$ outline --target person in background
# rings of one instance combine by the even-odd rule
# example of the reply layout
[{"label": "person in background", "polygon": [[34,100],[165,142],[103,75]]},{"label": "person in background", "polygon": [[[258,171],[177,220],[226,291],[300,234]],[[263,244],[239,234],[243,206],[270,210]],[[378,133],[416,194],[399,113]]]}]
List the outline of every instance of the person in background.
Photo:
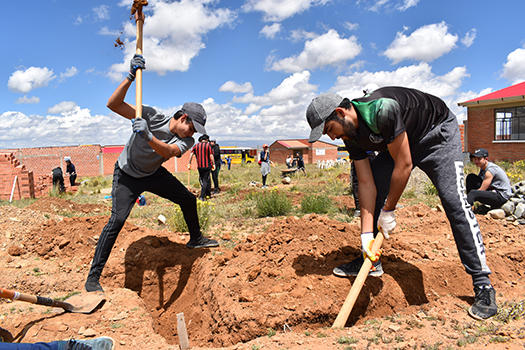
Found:
[{"label": "person in background", "polygon": [[[467,312],[475,319],[487,319],[497,314],[496,292],[489,279],[491,272],[488,266],[480,226],[467,200],[464,187],[463,154],[458,120],[442,99],[415,89],[394,86],[380,88],[365,96],[351,100],[334,93],[324,93],[313,99],[306,111],[306,117],[311,128],[309,142],[316,142],[324,133],[332,139],[343,139],[348,152],[355,165],[359,183],[359,197],[361,209],[361,242],[362,254],[349,263],[334,268],[333,274],[343,277],[357,275],[363,264],[364,256],[374,262],[369,274],[380,277],[383,272],[380,256],[370,250],[379,229],[387,240],[396,226],[395,209],[410,176],[413,167],[417,166],[427,174],[437,190],[451,227],[461,261],[467,273],[471,275],[475,295],[474,302]],[[367,151],[378,151],[377,155],[371,162],[368,158]]]},{"label": "person in background", "polygon": [[288,169],[292,168],[292,165],[293,159],[292,155],[288,155],[285,161],[285,163]]},{"label": "person in background", "polygon": [[63,174],[61,167],[57,167],[53,169],[52,170],[52,179],[53,187],[58,189],[59,193],[64,193],[66,189],[65,188]]},{"label": "person in background", "polygon": [[231,170],[231,163],[232,161],[231,156],[228,155],[226,159],[226,163],[227,163],[228,170]]},{"label": "person in background", "polygon": [[270,172],[270,156],[269,147],[267,144],[263,144],[263,149],[260,154],[261,170],[260,169],[262,176],[262,188],[269,188],[266,184],[267,178],[267,176]]},{"label": "person in background", "polygon": [[219,182],[219,174],[221,166],[222,160],[221,158],[220,147],[217,143],[215,139],[211,139],[213,140],[210,140],[210,145],[213,151],[215,170],[212,171],[212,177],[214,188],[213,193],[217,195],[220,191]]},{"label": "person in background", "polygon": [[197,167],[199,172],[199,176],[201,187],[201,193],[199,199],[204,202],[206,199],[211,197],[211,181],[210,177],[211,173],[215,168],[213,151],[209,143],[209,139],[208,135],[202,135],[199,139],[199,143],[193,147],[189,161],[188,168],[189,170],[191,167],[191,163],[194,156],[197,161]]},{"label": "person in background", "polygon": [[304,161],[300,153],[301,152],[297,152],[296,154],[297,170],[301,170],[304,174],[306,174],[305,169]]},{"label": "person in background", "polygon": [[73,186],[75,186],[76,178],[77,178],[76,169],[70,158],[66,158],[66,174],[69,174],[70,185]]},{"label": "person in background", "polygon": [[135,55],[130,62],[130,72],[109,98],[107,105],[110,110],[131,121],[132,133],[118,159],[114,168],[112,192],[111,191],[112,204],[111,217],[100,235],[85,285],[87,292],[103,291],[99,281],[102,272],[117,238],[139,196],[144,192],[148,191],[179,205],[189,230],[190,238],[185,247],[190,249],[215,247],[219,245],[218,241],[205,237],[201,232],[197,210],[197,201],[194,195],[161,164],[174,157],[180,157],[194,145],[193,135],[197,132],[205,134],[206,113],[202,105],[192,102],[187,102],[172,116],[162,114],[152,107],[142,106],[142,117],[135,120],[136,106],[124,101],[127,93],[135,77],[137,69],[145,69],[145,59],[140,55]]},{"label": "person in background", "polygon": [[502,168],[488,160],[488,151],[483,148],[479,148],[469,157],[480,170],[478,175],[472,173],[467,176],[466,181],[467,200],[471,206],[476,201],[489,206],[493,209],[499,208],[508,201],[512,194],[512,190],[510,181],[506,173]]}]

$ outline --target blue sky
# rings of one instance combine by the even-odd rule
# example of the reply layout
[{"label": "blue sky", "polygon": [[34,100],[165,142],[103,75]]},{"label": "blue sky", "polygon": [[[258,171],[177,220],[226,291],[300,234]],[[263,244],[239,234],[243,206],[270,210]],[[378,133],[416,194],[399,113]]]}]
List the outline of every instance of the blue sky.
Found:
[{"label": "blue sky", "polygon": [[[171,115],[187,101],[202,103],[208,114],[207,131],[222,145],[258,146],[280,139],[307,138],[310,131],[304,114],[310,101],[320,93],[332,91],[350,98],[361,97],[363,88],[397,85],[417,88],[443,98],[462,122],[467,111],[456,104],[525,80],[525,38],[522,21],[525,5],[524,0],[472,0],[468,1],[432,0],[230,0],[226,1],[198,0],[175,1],[150,0],[145,12],[143,53],[146,60],[143,82],[143,102]],[[106,108],[107,99],[124,78],[136,48],[135,21],[130,19],[131,0],[114,1],[20,0],[3,3],[0,111],[0,148],[36,147],[91,144],[112,145],[125,144],[131,132],[131,123]],[[133,86],[127,96],[126,102],[135,103],[135,91]],[[125,46],[115,45],[118,37]]]}]

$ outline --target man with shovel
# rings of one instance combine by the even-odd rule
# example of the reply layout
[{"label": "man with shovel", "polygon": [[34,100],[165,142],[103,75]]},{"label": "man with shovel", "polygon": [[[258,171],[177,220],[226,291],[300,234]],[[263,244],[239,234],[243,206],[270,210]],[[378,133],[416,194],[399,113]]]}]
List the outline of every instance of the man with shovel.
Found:
[{"label": "man with shovel", "polygon": [[161,165],[171,157],[180,157],[194,145],[193,133],[207,134],[205,126],[207,116],[202,105],[191,102],[185,103],[182,108],[172,116],[165,116],[151,107],[142,106],[142,118],[135,119],[136,106],[125,102],[125,97],[138,69],[145,69],[145,59],[140,55],[135,55],[131,61],[129,74],[109,98],[107,106],[114,112],[132,121],[133,132],[119,157],[114,169],[112,195],[112,214],[101,234],[97,245],[85,287],[88,292],[103,291],[99,279],[118,235],[138,198],[144,191],[149,191],[180,205],[185,220],[189,229],[190,237],[187,248],[206,248],[219,246],[218,242],[202,235],[199,223],[195,196],[176,178]]},{"label": "man with shovel", "polygon": [[[437,190],[451,226],[461,260],[466,270],[472,277],[476,300],[469,310],[469,314],[476,319],[488,319],[497,313],[495,293],[488,276],[491,272],[486,262],[485,251],[478,223],[464,192],[463,156],[459,129],[456,117],[441,99],[418,90],[400,87],[384,87],[351,101],[334,93],[326,93],[314,98],[308,107],[306,115],[311,129],[309,142],[316,142],[324,133],[332,139],[343,139],[356,168],[361,209],[361,237],[363,254],[374,262],[370,275],[380,276],[383,272],[381,260],[371,252],[372,243],[379,227],[386,239],[396,226],[395,209],[409,178],[413,167],[417,166],[429,176]],[[338,276],[356,276],[364,262],[362,255],[350,263],[334,268],[334,274]],[[370,161],[367,156],[367,151],[378,151],[377,157]]]}]

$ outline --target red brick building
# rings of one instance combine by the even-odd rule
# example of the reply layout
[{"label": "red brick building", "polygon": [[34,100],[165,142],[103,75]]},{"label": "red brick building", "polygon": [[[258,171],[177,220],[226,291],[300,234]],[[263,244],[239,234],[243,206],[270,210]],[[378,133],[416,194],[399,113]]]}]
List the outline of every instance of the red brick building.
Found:
[{"label": "red brick building", "polygon": [[314,164],[318,161],[329,160],[334,160],[338,159],[337,146],[323,141],[317,141],[313,143],[309,143],[307,139],[295,139],[293,140],[277,140],[269,146],[272,161],[278,164],[285,164],[285,160],[288,155],[293,155],[294,158],[299,151],[305,163],[306,164]]},{"label": "red brick building", "polygon": [[490,159],[494,161],[508,161],[513,162],[525,158],[525,82],[523,82],[468,101],[458,103],[459,106],[467,107],[467,119],[464,123],[464,150],[470,153],[479,148],[484,148],[488,150]]}]

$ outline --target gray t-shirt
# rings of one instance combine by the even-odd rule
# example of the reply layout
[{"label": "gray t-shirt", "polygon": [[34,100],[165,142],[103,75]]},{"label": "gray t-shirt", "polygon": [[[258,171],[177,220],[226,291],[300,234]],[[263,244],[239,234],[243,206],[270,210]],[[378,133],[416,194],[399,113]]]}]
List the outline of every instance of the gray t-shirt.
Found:
[{"label": "gray t-shirt", "polygon": [[504,198],[507,200],[511,197],[512,191],[510,181],[507,176],[504,170],[501,167],[489,161],[485,170],[480,170],[479,175],[484,181],[485,177],[485,174],[488,170],[493,176],[492,181],[488,190],[493,190],[500,194]]},{"label": "gray t-shirt", "polygon": [[[118,160],[119,167],[127,174],[136,178],[141,178],[151,175],[167,160],[156,153],[146,141],[137,133],[132,134],[119,157]],[[169,130],[169,126],[172,116],[166,116],[159,113],[152,107],[143,106],[142,117],[147,121],[149,129],[154,136],[161,141],[167,144],[174,144],[178,146],[182,155],[192,147],[196,141],[191,137],[181,138]]]}]

